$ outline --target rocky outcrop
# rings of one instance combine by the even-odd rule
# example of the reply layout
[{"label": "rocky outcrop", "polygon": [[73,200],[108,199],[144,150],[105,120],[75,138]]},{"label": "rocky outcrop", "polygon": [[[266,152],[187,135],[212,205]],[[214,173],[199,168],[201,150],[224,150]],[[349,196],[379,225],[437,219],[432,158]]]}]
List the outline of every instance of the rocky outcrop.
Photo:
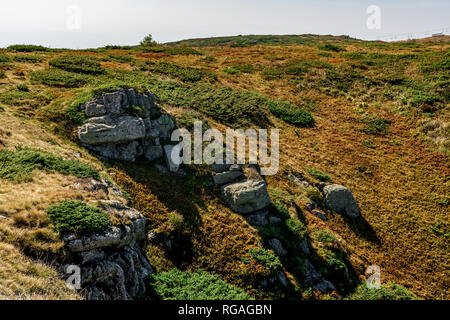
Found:
[{"label": "rocky outcrop", "polygon": [[232,165],[227,169],[222,172],[216,173],[213,177],[214,183],[218,185],[222,185],[230,183],[243,176],[242,170],[240,166],[238,165]]},{"label": "rocky outcrop", "polygon": [[324,278],[322,274],[318,271],[316,269],[312,263],[307,259],[305,259],[304,266],[305,274],[304,279],[305,283],[314,289],[319,291],[322,293],[326,293],[330,291],[336,290],[336,289],[333,284]]},{"label": "rocky outcrop", "polygon": [[246,181],[230,184],[223,187],[222,192],[225,200],[232,210],[238,213],[245,214],[251,213],[266,208],[271,202],[271,200],[267,190],[267,186],[265,180],[246,180]]},{"label": "rocky outcrop", "polygon": [[348,189],[341,185],[334,184],[332,185],[326,185],[323,189],[326,205],[331,209],[338,213],[346,215],[352,219],[356,218],[360,216],[360,212],[357,204],[352,193]]},{"label": "rocky outcrop", "polygon": [[151,161],[161,158],[163,154],[162,144],[169,139],[175,124],[171,116],[167,114],[161,114],[160,108],[156,104],[152,93],[141,94],[132,89],[121,89],[115,92],[108,93],[96,98],[81,106],[82,110],[86,113],[88,119],[78,130],[78,136],[81,143],[88,149],[102,157],[108,159],[120,160],[133,162],[141,157]]},{"label": "rocky outcrop", "polygon": [[136,242],[146,239],[145,225],[146,219],[137,211],[124,205],[118,201],[102,201],[101,206],[113,219],[116,225],[112,225],[101,234],[79,237],[74,234],[65,235],[64,239],[68,250],[72,253],[72,264],[79,266],[81,271],[81,287],[87,294],[87,299],[100,300],[126,300],[143,296],[146,290],[146,277],[153,272],[149,263]]},{"label": "rocky outcrop", "polygon": [[268,240],[268,242],[269,246],[273,249],[276,254],[280,256],[283,256],[287,254],[287,252],[284,248],[280,240],[279,240],[275,238]]}]

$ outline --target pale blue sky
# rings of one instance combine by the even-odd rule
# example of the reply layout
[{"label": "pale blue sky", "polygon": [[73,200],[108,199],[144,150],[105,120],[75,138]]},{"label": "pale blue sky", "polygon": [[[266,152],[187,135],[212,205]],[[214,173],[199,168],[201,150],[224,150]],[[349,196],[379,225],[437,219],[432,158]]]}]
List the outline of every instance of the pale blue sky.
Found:
[{"label": "pale blue sky", "polygon": [[[339,35],[344,34],[363,39],[372,39],[398,34],[397,39],[406,38],[408,33],[412,33],[416,36],[424,36],[426,32],[439,32],[445,28],[448,35],[450,24],[450,0],[430,0],[426,1],[406,0],[373,0],[369,1],[333,0],[324,1],[284,0],[159,0],[20,0],[8,1],[2,0],[0,6],[0,47],[18,43],[32,43],[55,47],[87,48],[113,44],[137,44],[146,34],[151,33],[158,42],[165,42],[190,38],[247,34],[302,34],[306,33]],[[371,30],[366,27],[367,16],[366,10],[369,5],[378,5],[381,10],[381,30]],[[79,21],[75,11],[67,9],[74,5],[79,9]],[[79,25],[80,29],[69,29],[68,25],[73,27]]]}]

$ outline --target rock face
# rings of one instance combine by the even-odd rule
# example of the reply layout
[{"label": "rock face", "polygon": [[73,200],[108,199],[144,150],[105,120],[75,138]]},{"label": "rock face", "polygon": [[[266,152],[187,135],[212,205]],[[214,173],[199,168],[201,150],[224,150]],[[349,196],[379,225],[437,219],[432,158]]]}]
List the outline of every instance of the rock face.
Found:
[{"label": "rock face", "polygon": [[325,293],[331,291],[336,290],[335,286],[330,282],[324,278],[320,272],[316,270],[314,266],[309,260],[305,259],[305,263],[304,265],[305,271],[305,275],[304,279],[305,283],[314,289],[320,291],[321,293]]},{"label": "rock face", "polygon": [[327,206],[336,212],[342,214],[344,214],[351,218],[356,218],[360,216],[360,212],[357,204],[352,193],[348,189],[341,185],[332,185],[324,186],[323,191],[324,195]]},{"label": "rock face", "polygon": [[261,180],[248,180],[246,181],[227,185],[222,188],[222,192],[225,200],[233,211],[243,214],[254,212],[262,209],[270,205],[271,201],[265,181]]},{"label": "rock face", "polygon": [[274,238],[267,241],[270,247],[274,250],[277,255],[282,256],[286,255],[287,253],[279,239]]},{"label": "rock face", "polygon": [[82,144],[87,148],[103,158],[133,162],[142,156],[151,162],[164,156],[161,144],[169,139],[175,124],[170,115],[166,114],[161,115],[159,107],[155,104],[155,99],[152,93],[140,94],[131,89],[121,89],[115,92],[105,94],[90,101],[80,108],[85,111],[88,119],[78,130],[78,136]]},{"label": "rock face", "polygon": [[111,227],[101,234],[90,236],[76,237],[73,233],[64,237],[68,249],[72,254],[74,264],[80,267],[81,273],[81,286],[87,293],[87,298],[94,300],[127,300],[143,296],[146,290],[145,282],[148,275],[154,272],[136,242],[145,239],[146,235],[145,230],[146,220],[139,212],[122,204],[118,201],[102,201],[101,206],[121,225]]}]

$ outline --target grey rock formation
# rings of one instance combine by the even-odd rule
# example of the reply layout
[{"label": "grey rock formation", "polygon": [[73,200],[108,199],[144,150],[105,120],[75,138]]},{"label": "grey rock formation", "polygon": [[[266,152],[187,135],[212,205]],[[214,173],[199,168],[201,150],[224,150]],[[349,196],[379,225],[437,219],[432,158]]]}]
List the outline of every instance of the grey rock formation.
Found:
[{"label": "grey rock formation", "polygon": [[[121,89],[115,92],[105,94],[90,101],[81,107],[89,118],[78,130],[78,136],[82,144],[87,148],[102,157],[108,159],[120,160],[133,162],[142,157],[150,161],[156,160],[163,157],[163,148],[160,142],[169,140],[175,124],[171,116],[167,114],[160,114],[159,109],[155,102],[155,97],[151,93],[140,94],[131,89],[125,90]],[[150,117],[155,114],[160,116],[155,119]]]},{"label": "grey rock formation", "polygon": [[243,174],[241,171],[237,170],[229,170],[231,171],[227,171],[215,174],[213,177],[214,183],[217,185],[222,185],[230,183],[234,181],[238,178],[242,176]]},{"label": "grey rock formation", "polygon": [[287,252],[284,248],[280,240],[274,238],[267,241],[270,247],[274,250],[277,255],[282,256],[283,256],[287,254]]},{"label": "grey rock formation", "polygon": [[262,180],[248,180],[241,182],[232,184],[222,187],[222,193],[225,200],[232,210],[238,213],[246,214],[260,210],[268,206],[271,202],[270,196],[269,196],[266,183]]},{"label": "grey rock formation", "polygon": [[102,201],[101,204],[104,210],[114,217],[120,224],[116,226],[111,226],[105,232],[88,237],[87,236],[79,237],[73,234],[64,236],[66,246],[73,256],[73,264],[79,265],[81,272],[81,289],[86,291],[88,299],[97,300],[124,300],[136,298],[144,295],[146,288],[146,277],[153,272],[149,263],[137,244],[137,241],[143,240],[146,236],[145,230],[146,220],[139,212],[122,204],[118,201]]},{"label": "grey rock formation", "polygon": [[305,271],[305,275],[304,279],[305,283],[314,289],[319,291],[322,293],[326,293],[330,291],[336,290],[335,286],[330,282],[324,278],[322,274],[318,271],[316,269],[312,263],[309,260],[305,259],[305,263],[304,265]]},{"label": "grey rock formation", "polygon": [[269,212],[267,211],[269,210],[262,210],[262,211],[254,213],[255,214],[250,215],[247,217],[247,221],[253,226],[258,227],[263,227],[268,225],[269,224],[267,218]]},{"label": "grey rock formation", "polygon": [[356,218],[360,216],[360,212],[357,204],[352,193],[348,189],[341,185],[332,184],[324,187],[323,191],[325,198],[326,203],[328,207],[338,213],[346,215],[351,218]]},{"label": "grey rock formation", "polygon": [[129,116],[122,116],[115,119],[108,115],[89,119],[84,125],[79,128],[78,133],[80,140],[83,144],[94,145],[123,143],[144,138],[145,136],[145,128],[143,120],[140,118]]}]

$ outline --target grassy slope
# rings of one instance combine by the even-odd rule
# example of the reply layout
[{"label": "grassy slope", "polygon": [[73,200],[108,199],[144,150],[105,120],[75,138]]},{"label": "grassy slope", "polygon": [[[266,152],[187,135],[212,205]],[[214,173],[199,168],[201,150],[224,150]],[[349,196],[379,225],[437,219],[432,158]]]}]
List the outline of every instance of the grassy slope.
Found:
[{"label": "grassy slope", "polygon": [[[99,50],[75,53],[98,57],[108,74],[99,77],[86,76],[83,88],[67,89],[30,81],[31,72],[48,68],[48,60],[65,53],[55,52],[37,52],[42,62],[6,62],[1,65],[7,78],[0,79],[0,101],[6,111],[2,113],[1,129],[12,133],[1,136],[5,146],[36,144],[53,151],[55,143],[45,143],[46,133],[41,137],[24,133],[19,121],[28,124],[30,131],[37,128],[33,118],[44,120],[48,131],[52,128],[64,136],[73,131],[52,122],[64,120],[68,104],[80,93],[105,83],[123,81],[131,85],[148,85],[161,98],[175,92],[159,84],[170,79],[184,85],[177,74],[149,72],[141,67],[147,61],[162,61],[188,67],[200,67],[218,75],[218,81],[207,86],[223,86],[237,90],[253,91],[271,99],[285,101],[302,106],[313,114],[316,124],[313,128],[295,128],[272,116],[268,116],[271,125],[281,128],[281,169],[279,174],[268,179],[270,190],[282,190],[287,203],[293,203],[303,209],[306,201],[305,191],[285,177],[285,171],[295,172],[315,181],[305,170],[308,166],[329,173],[333,182],[344,184],[352,190],[361,207],[365,223],[353,223],[335,214],[326,224],[304,211],[303,215],[311,235],[320,228],[334,232],[358,276],[364,273],[364,267],[373,264],[381,265],[383,281],[391,280],[403,285],[422,298],[448,298],[448,204],[448,142],[445,130],[435,131],[427,138],[420,123],[434,121],[441,126],[449,121],[448,102],[448,77],[443,79],[439,69],[422,69],[448,57],[449,42],[391,44],[323,39],[310,39],[307,44],[290,46],[210,47],[199,48],[204,56],[133,50]],[[265,274],[264,267],[255,262],[245,263],[250,248],[261,246],[261,236],[238,215],[234,214],[218,200],[218,191],[206,187],[202,169],[177,182],[141,165],[115,166],[111,170],[116,180],[131,193],[136,207],[149,218],[151,227],[182,241],[185,245],[176,256],[163,256],[160,248],[150,245],[145,249],[158,270],[168,270],[171,266],[195,270],[201,268],[220,275],[229,282],[242,287],[255,296],[268,296],[255,286],[255,280]],[[369,114],[391,121],[387,133],[368,134],[366,120]],[[164,107],[176,114],[184,114],[176,102],[162,98]],[[170,218],[177,214],[184,217],[183,229],[179,230]],[[223,129],[213,112],[203,116],[213,125]],[[27,93],[19,92],[14,86],[25,82],[31,90]],[[64,139],[55,145],[70,149],[79,148]],[[320,257],[322,244],[312,236],[312,245]],[[442,101],[420,98],[433,91]],[[368,52],[371,56],[351,55],[352,52]],[[323,40],[338,47],[324,47]],[[8,240],[19,247],[23,242]],[[28,207],[24,206],[13,212],[19,213]],[[293,280],[292,271],[288,268],[288,276]]]}]

